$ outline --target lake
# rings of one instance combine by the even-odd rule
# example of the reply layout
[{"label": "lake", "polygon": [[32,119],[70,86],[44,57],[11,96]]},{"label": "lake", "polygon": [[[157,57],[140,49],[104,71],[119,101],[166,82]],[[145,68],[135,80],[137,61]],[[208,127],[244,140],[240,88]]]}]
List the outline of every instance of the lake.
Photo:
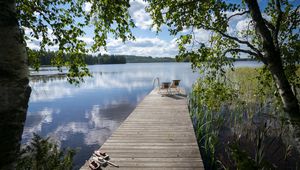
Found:
[{"label": "lake", "polygon": [[65,76],[60,75],[56,75],[52,68],[42,68],[40,72],[34,74],[47,75],[32,78],[30,84],[32,88],[27,117],[22,140],[23,143],[30,141],[34,133],[44,136],[49,136],[58,141],[62,148],[70,147],[79,149],[74,159],[75,169],[78,169],[92,153],[94,150],[98,149],[119,126],[133,110],[136,106],[153,88],[153,79],[159,77],[161,82],[176,79],[181,79],[180,86],[190,90],[194,81],[196,80],[197,74],[192,71],[189,63],[156,63],[142,64],[132,64],[100,65],[88,66],[93,75],[93,78],[86,78],[84,83],[77,87],[68,83]]},{"label": "lake", "polygon": [[[91,155],[94,150],[98,149],[119,126],[134,109],[139,102],[153,89],[153,79],[159,76],[160,82],[169,81],[176,79],[181,79],[180,86],[186,89],[186,91],[190,91],[193,84],[198,77],[198,73],[194,73],[191,69],[190,63],[139,63],[135,64],[100,65],[88,66],[94,77],[84,79],[86,81],[80,84],[79,87],[72,85],[68,83],[65,76],[56,74],[55,68],[51,67],[41,68],[40,72],[30,74],[46,75],[44,76],[36,76],[31,78],[30,84],[32,88],[27,117],[22,138],[22,143],[28,143],[35,132],[43,137],[48,136],[57,141],[62,148],[77,148],[78,152],[74,158],[75,165],[74,169],[80,168]],[[258,65],[256,62],[237,62],[235,66],[249,66],[254,67]]]}]

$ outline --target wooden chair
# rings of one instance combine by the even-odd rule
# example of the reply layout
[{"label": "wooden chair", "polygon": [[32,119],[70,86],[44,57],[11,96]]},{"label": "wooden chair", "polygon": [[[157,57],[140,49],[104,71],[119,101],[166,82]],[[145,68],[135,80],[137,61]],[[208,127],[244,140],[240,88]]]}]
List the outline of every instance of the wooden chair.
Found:
[{"label": "wooden chair", "polygon": [[169,94],[169,90],[170,88],[171,82],[162,82],[162,84],[161,84],[159,93],[163,95]]},{"label": "wooden chair", "polygon": [[180,80],[172,80],[172,83],[169,88],[169,91],[172,95],[175,90],[176,93],[174,94],[180,94],[180,90],[179,86]]}]

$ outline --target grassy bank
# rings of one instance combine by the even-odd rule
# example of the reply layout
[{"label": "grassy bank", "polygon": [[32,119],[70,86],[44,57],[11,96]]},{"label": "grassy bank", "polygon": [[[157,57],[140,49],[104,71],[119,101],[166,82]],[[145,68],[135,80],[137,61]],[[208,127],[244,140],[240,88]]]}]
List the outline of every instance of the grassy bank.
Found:
[{"label": "grassy bank", "polygon": [[264,77],[259,76],[261,69],[249,68],[239,68],[232,72],[228,72],[224,80],[207,84],[207,80],[201,79],[194,85],[192,94],[190,96],[189,106],[191,114],[196,131],[198,141],[206,169],[300,169],[299,159],[300,160],[299,154],[296,148],[298,144],[295,140],[293,129],[290,123],[287,115],[283,112],[277,92],[273,84],[261,86],[262,82],[270,82],[271,77],[266,76]]}]

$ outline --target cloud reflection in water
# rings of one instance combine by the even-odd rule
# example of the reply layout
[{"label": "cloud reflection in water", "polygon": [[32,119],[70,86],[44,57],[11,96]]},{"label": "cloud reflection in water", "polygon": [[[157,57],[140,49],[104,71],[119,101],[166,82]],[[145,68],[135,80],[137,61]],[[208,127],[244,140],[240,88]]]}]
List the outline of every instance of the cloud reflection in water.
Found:
[{"label": "cloud reflection in water", "polygon": [[[90,70],[94,76],[90,78],[85,78],[85,82],[78,87],[68,84],[66,77],[59,75],[38,76],[32,77],[30,84],[33,90],[30,98],[29,109],[23,136],[23,143],[26,143],[31,137],[33,132],[37,133],[43,136],[50,136],[60,142],[62,147],[81,148],[75,157],[75,165],[79,167],[90,155],[94,149],[99,148],[116,129],[121,123],[132,111],[135,107],[152,89],[154,77],[159,77],[161,82],[166,81],[170,81],[173,79],[181,79],[180,86],[190,88],[196,79],[196,75],[192,73],[189,63],[183,63],[179,64],[173,63],[159,63],[157,64],[136,64],[114,65],[101,65],[89,66]],[[47,71],[38,73],[42,75],[48,72]]]},{"label": "cloud reflection in water", "polygon": [[51,123],[53,119],[52,117],[55,112],[57,114],[61,111],[59,110],[55,110],[51,108],[45,107],[40,111],[34,114],[29,112],[27,113],[27,117],[25,127],[23,133],[23,140],[28,140],[32,138],[33,137],[33,133],[38,133],[42,131],[42,125]]}]

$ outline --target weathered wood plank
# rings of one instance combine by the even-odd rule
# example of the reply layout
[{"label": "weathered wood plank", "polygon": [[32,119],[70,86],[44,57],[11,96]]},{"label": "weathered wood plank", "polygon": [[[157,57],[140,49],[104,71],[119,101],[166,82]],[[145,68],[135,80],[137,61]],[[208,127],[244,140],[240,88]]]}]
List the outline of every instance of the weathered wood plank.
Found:
[{"label": "weathered wood plank", "polygon": [[[121,167],[118,169],[128,169],[132,170],[139,169],[164,169],[168,170],[175,169],[204,169],[197,142],[195,136],[193,128],[187,108],[186,98],[182,95],[167,96],[163,97],[157,93],[157,90],[153,90],[137,107],[123,123],[102,146],[100,150],[110,155],[112,161]],[[86,164],[80,169],[89,169]],[[113,167],[108,167],[104,169],[117,169]]]}]

